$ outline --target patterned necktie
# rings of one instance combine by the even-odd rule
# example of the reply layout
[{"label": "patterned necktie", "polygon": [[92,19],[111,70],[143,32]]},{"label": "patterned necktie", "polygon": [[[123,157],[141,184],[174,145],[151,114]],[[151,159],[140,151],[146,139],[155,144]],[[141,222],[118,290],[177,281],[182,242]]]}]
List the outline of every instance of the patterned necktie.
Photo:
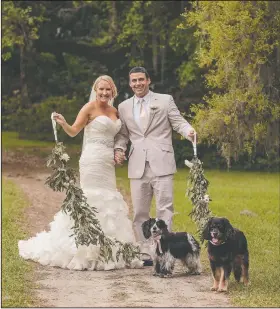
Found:
[{"label": "patterned necktie", "polygon": [[146,130],[148,122],[148,117],[146,109],[144,105],[145,100],[143,98],[139,100],[140,108],[140,115],[139,119],[140,121],[140,125],[144,133],[145,129]]}]

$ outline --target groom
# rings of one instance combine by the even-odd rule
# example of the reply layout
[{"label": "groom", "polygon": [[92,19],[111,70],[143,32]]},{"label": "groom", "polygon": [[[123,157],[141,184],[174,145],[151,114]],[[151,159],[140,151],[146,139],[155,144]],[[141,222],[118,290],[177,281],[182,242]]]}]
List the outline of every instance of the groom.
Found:
[{"label": "groom", "polygon": [[137,241],[141,242],[145,240],[142,230],[142,223],[149,219],[149,215],[153,194],[155,197],[157,218],[163,219],[167,224],[170,232],[171,231],[173,211],[173,175],[176,171],[176,166],[172,141],[172,128],[188,140],[193,141],[195,131],[192,127],[181,115],[171,95],[156,93],[149,90],[149,86],[151,82],[149,75],[146,69],[142,67],[134,67],[129,73],[129,84],[135,95],[119,104],[118,108],[119,116],[122,122],[121,129],[115,138],[115,159],[116,163],[121,164],[125,158],[124,153],[126,150],[128,141],[131,140],[131,146],[129,154],[128,175],[130,179],[131,194],[134,211],[133,223]]}]

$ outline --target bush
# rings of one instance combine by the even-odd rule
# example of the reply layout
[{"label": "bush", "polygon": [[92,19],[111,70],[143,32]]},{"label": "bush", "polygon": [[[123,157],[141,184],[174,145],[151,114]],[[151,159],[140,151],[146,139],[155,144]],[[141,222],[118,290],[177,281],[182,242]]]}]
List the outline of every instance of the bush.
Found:
[{"label": "bush", "polygon": [[[20,128],[19,133],[20,138],[40,140],[47,141],[54,141],[54,137],[51,119],[51,113],[55,111],[62,114],[70,125],[73,123],[81,107],[83,106],[84,102],[79,101],[75,96],[71,100],[65,96],[60,96],[58,97],[50,97],[39,104],[34,104],[30,109],[26,110],[21,110],[18,112],[18,116]],[[82,139],[83,134],[80,134],[74,138],[69,137],[59,125],[57,125],[58,136],[58,140],[63,142],[70,143],[80,143]]]},{"label": "bush", "polygon": [[[220,156],[217,150],[216,146],[210,146],[203,144],[197,144],[197,155],[199,159],[203,162],[203,168],[222,169],[226,169],[226,163],[225,159]],[[181,141],[178,136],[173,136],[173,144],[175,155],[175,159],[177,168],[185,167],[184,161],[187,159],[189,161],[194,157],[193,146],[191,142],[185,139]]]},{"label": "bush", "polygon": [[1,110],[2,114],[2,130],[5,131],[17,131],[18,129],[18,123],[17,112],[18,112],[21,101],[20,95],[16,95],[12,97],[6,97],[8,96],[3,97]]}]

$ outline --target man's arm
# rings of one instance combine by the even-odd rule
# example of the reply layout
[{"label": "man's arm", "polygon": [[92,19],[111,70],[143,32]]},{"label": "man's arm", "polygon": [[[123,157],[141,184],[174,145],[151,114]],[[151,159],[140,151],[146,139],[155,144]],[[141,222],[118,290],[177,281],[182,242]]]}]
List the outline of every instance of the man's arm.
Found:
[{"label": "man's arm", "polygon": [[173,129],[184,137],[192,142],[194,137],[195,131],[193,127],[188,123],[180,113],[180,112],[177,107],[172,96],[170,96],[170,99],[168,109],[168,117]]},{"label": "man's arm", "polygon": [[116,134],[115,138],[115,142],[114,149],[122,149],[124,153],[125,152],[127,148],[127,144],[129,140],[129,133],[125,122],[123,118],[123,115],[121,111],[121,108],[119,108],[118,111],[119,117],[121,121],[122,125],[120,131]]},{"label": "man's arm", "polygon": [[123,114],[119,111],[121,110],[120,107],[118,112],[122,125],[120,131],[116,134],[115,138],[114,153],[114,159],[116,163],[121,165],[126,158],[125,156],[125,152],[127,148],[127,144],[129,140],[129,133],[125,122],[123,118]]}]

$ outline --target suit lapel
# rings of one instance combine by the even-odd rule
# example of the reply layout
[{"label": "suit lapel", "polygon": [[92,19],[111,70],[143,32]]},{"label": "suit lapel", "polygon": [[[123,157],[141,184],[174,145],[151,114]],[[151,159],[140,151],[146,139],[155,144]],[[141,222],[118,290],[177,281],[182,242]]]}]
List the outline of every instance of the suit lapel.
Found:
[{"label": "suit lapel", "polygon": [[155,111],[156,109],[152,107],[157,107],[158,101],[156,94],[154,92],[150,91],[150,103],[149,107],[150,107],[149,119],[147,127],[145,131],[144,130],[144,135],[149,128],[151,124],[155,114]]},{"label": "suit lapel", "polygon": [[[148,124],[146,129],[143,133],[143,131],[139,126],[135,120],[134,117],[134,104],[136,103],[134,97],[134,96],[130,98],[128,103],[127,114],[129,118],[134,124],[137,128],[143,135],[148,130],[151,124],[155,114],[155,112],[158,107],[158,102],[157,95],[153,92],[150,89],[150,104],[149,106],[150,110]],[[154,109],[150,107],[154,107],[152,106],[157,107]]]},{"label": "suit lapel", "polygon": [[134,124],[139,130],[141,130],[136,122],[134,118],[134,107],[135,101],[134,96],[130,98],[128,103],[127,110],[127,114],[130,122]]}]

